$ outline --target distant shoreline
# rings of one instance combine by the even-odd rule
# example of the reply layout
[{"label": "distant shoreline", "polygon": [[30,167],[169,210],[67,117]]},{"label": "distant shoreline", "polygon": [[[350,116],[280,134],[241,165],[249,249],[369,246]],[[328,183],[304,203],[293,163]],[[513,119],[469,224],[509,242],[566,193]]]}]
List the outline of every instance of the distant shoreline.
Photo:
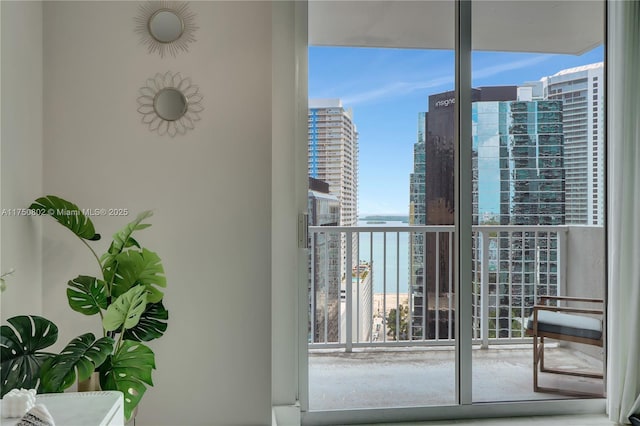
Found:
[{"label": "distant shoreline", "polygon": [[395,222],[399,222],[408,223],[409,219],[408,216],[396,215],[370,215],[368,216],[363,216],[358,218],[359,221],[364,221],[368,223],[376,223]]}]

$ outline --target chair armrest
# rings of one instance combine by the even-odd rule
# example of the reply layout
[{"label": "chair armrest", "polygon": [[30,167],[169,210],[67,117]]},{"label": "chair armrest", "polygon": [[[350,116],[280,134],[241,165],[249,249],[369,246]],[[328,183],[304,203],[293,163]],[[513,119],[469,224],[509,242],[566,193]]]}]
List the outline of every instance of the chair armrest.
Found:
[{"label": "chair armrest", "polygon": [[534,313],[538,310],[556,311],[561,312],[574,313],[597,314],[602,315],[603,311],[599,309],[580,308],[564,307],[553,306],[543,305],[533,305]]},{"label": "chair armrest", "polygon": [[539,297],[540,301],[550,300],[569,301],[587,302],[594,303],[604,303],[604,299],[592,298],[579,297],[563,296],[556,296],[544,295]]}]

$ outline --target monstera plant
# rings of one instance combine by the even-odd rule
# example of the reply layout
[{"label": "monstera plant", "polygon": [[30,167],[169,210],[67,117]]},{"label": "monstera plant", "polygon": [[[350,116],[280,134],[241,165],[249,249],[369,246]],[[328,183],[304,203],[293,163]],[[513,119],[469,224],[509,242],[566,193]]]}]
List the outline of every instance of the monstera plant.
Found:
[{"label": "monstera plant", "polygon": [[76,337],[57,355],[43,350],[57,342],[58,328],[50,321],[40,316],[20,316],[7,319],[8,325],[1,326],[0,363],[2,396],[13,388],[34,388],[43,393],[64,391],[76,381],[86,380],[95,371],[99,372],[101,389],[106,390],[120,390],[124,395],[124,414],[128,419],[144,394],[148,385],[152,386],[152,371],[155,367],[154,351],[142,343],[161,337],[167,329],[168,313],[163,304],[163,292],[159,289],[167,286],[161,261],[157,254],[141,246],[133,234],[152,225],[143,222],[153,214],[146,210],[115,234],[107,251],[100,258],[89,243],[100,239],[90,218],[74,204],[58,197],[51,195],[37,199],[30,207],[32,212],[51,216],[80,239],[96,259],[99,276],[80,275],[68,281],[67,298],[71,309],[86,315],[99,315],[104,336],[97,338],[90,332]]}]

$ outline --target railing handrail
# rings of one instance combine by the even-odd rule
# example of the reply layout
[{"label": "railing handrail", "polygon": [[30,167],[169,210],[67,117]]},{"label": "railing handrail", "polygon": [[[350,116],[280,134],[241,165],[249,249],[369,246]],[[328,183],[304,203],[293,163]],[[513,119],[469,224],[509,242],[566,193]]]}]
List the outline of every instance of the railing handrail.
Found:
[{"label": "railing handrail", "polygon": [[557,232],[568,232],[569,227],[566,225],[472,225],[472,231],[485,232]]},{"label": "railing handrail", "polygon": [[[393,226],[357,226],[309,226],[309,231],[316,232],[413,232],[451,232],[455,231],[455,225],[415,225]],[[569,229],[569,225],[473,225],[471,230],[479,232],[561,232],[567,233]]]},{"label": "railing handrail", "polygon": [[430,225],[426,226],[422,225],[406,225],[404,226],[324,226],[309,226],[309,231],[316,232],[438,232],[455,231],[455,225]]}]

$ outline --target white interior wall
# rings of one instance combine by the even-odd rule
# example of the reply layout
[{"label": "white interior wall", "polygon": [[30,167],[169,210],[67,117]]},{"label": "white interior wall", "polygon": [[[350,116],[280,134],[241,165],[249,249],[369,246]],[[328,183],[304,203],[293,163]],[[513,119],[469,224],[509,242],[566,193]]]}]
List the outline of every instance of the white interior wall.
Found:
[{"label": "white interior wall", "polygon": [[37,2],[1,1],[0,6],[1,13],[0,30],[1,47],[0,84],[0,207],[3,211],[0,222],[0,273],[5,273],[14,267],[15,271],[7,280],[7,289],[1,296],[0,320],[4,323],[6,319],[16,315],[31,314],[42,314],[41,279],[42,247],[41,226],[38,222],[13,210],[28,207],[35,196],[39,196],[42,191],[42,114],[43,80],[42,53],[43,49],[42,32],[42,4]]},{"label": "white interior wall", "polygon": [[566,295],[578,297],[605,298],[605,283],[606,279],[605,270],[605,228],[600,226],[575,226],[570,226],[567,235],[567,284]]},{"label": "white interior wall", "polygon": [[275,411],[280,424],[291,424],[291,417],[299,418],[297,407],[292,407],[299,398],[298,387],[301,373],[306,383],[304,364],[307,360],[307,354],[299,349],[307,343],[306,328],[299,325],[307,323],[307,310],[294,308],[307,306],[308,301],[306,288],[308,269],[308,251],[297,247],[298,223],[297,214],[307,210],[307,101],[307,27],[306,23],[307,5],[303,1],[290,2],[278,1],[273,3],[273,22],[272,123],[273,127],[272,182],[273,191],[272,200],[272,307],[272,404],[276,406],[288,408]]},{"label": "white interior wall", "polygon": [[[139,210],[154,209],[153,226],[139,233],[137,240],[159,254],[163,260],[168,282],[164,301],[171,314],[166,336],[149,344],[156,353],[155,387],[146,391],[136,423],[142,425],[237,425],[268,424],[271,420],[271,7],[269,2],[189,2],[198,24],[197,41],[175,58],[148,54],[133,30],[139,2],[44,2],[44,145],[43,192],[63,196],[85,208],[128,208],[129,217],[92,217],[103,240],[94,245],[102,252],[107,248],[110,235],[130,221]],[[98,317],[87,317],[69,310],[65,294],[66,281],[81,273],[97,274],[97,266],[81,243],[50,220],[44,222],[43,295],[47,302],[43,313],[60,325],[62,342],[90,329],[97,329]],[[205,109],[194,131],[174,139],[151,132],[142,124],[136,101],[139,88],[157,72],[180,72],[200,87]]]},{"label": "white interior wall", "polygon": [[[606,244],[604,226],[581,226],[575,225],[570,227],[567,236],[567,262],[566,269],[567,279],[566,296],[583,297],[605,299],[606,280],[605,249]],[[567,344],[598,359],[602,359],[604,348],[574,343]],[[584,308],[602,308],[598,305],[581,303],[568,304],[568,305]]]}]

